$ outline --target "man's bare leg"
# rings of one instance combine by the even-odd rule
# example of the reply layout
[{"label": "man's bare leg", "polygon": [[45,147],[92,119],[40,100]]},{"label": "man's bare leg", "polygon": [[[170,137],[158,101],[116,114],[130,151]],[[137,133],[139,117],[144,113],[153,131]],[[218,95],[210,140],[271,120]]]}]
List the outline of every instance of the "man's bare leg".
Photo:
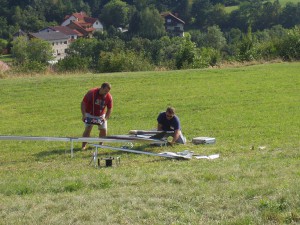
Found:
[{"label": "man's bare leg", "polygon": [[[107,130],[105,129],[100,129],[99,134],[99,138],[104,137],[108,136],[107,135]],[[99,145],[102,145],[104,143],[100,142]]]},{"label": "man's bare leg", "polygon": [[[90,137],[90,134],[93,126],[88,126],[87,128],[86,126],[82,136],[85,137]],[[87,142],[82,142],[82,150],[86,150],[86,146]]]}]

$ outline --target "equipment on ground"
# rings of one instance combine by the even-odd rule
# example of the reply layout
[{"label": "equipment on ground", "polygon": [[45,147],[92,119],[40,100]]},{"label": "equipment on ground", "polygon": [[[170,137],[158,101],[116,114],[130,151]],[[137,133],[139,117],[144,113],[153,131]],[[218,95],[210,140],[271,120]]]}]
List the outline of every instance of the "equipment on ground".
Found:
[{"label": "equipment on ground", "polygon": [[[131,130],[128,135],[117,135],[107,136],[102,138],[80,137],[49,137],[27,136],[0,136],[0,140],[15,140],[24,141],[28,140],[35,141],[54,141],[71,142],[71,158],[74,154],[74,150],[73,146],[74,142],[87,142],[96,147],[96,151],[94,153],[92,161],[94,161],[95,165],[100,165],[100,160],[98,163],[98,148],[103,148],[133,153],[150,155],[173,159],[191,159],[193,155],[193,152],[188,150],[181,152],[173,153],[175,152],[166,152],[158,153],[148,152],[131,149],[133,147],[133,143],[138,142],[142,142],[150,144],[156,144],[159,146],[167,146],[168,140],[164,137],[171,132],[158,131],[132,130]],[[211,144],[215,143],[215,138],[205,137],[196,137],[191,141],[195,144]],[[106,145],[92,144],[96,142],[103,143],[131,143],[130,148],[126,146],[119,148]],[[214,159],[219,157],[219,155],[203,156],[197,156],[199,157],[194,156],[199,159],[201,158]],[[111,161],[112,159],[106,159],[106,166],[110,166]]]},{"label": "equipment on ground", "polygon": [[197,144],[214,144],[216,141],[216,139],[211,137],[196,137],[192,139],[192,143]]},{"label": "equipment on ground", "polygon": [[143,154],[148,155],[161,157],[173,159],[191,159],[193,155],[193,152],[191,151],[186,150],[183,152],[173,153],[175,152],[166,152],[158,153],[148,152],[137,150],[126,148],[121,148],[104,145],[94,144],[92,144],[96,149],[94,153],[94,161],[97,162],[98,150],[98,148],[105,149],[115,150],[120,151],[138,154]]}]

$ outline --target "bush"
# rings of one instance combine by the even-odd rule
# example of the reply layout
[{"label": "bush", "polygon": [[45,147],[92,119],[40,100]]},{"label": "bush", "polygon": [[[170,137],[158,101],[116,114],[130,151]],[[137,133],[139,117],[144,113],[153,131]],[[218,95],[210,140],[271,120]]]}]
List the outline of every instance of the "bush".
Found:
[{"label": "bush", "polygon": [[210,66],[214,66],[218,64],[221,60],[221,56],[219,51],[215,49],[211,48],[201,48],[199,52],[195,58],[193,64],[192,63],[192,68],[206,68]]},{"label": "bush", "polygon": [[77,55],[72,55],[74,56],[68,56],[65,58],[61,60],[60,59],[56,65],[55,63],[54,70],[56,70],[58,72],[68,72],[81,71],[83,72],[88,71],[89,61],[87,58],[81,57]]},{"label": "bush", "polygon": [[275,59],[279,57],[278,50],[274,42],[270,41],[269,42],[265,42],[260,44],[259,43],[255,49],[255,53],[253,53],[253,57],[257,60],[263,59],[264,60],[270,60]]},{"label": "bush", "polygon": [[13,67],[13,71],[17,73],[37,73],[46,72],[47,70],[47,66],[43,63],[35,61],[27,61],[20,65],[15,66]]},{"label": "bush", "polygon": [[277,47],[279,50],[279,55],[285,60],[299,60],[300,58],[300,29],[299,27],[295,27],[295,28],[289,31],[287,35],[283,40],[278,42]]},{"label": "bush", "polygon": [[122,51],[118,52],[114,51],[116,52],[101,52],[99,62],[97,66],[97,72],[119,72],[140,71],[144,71],[153,69],[153,65],[141,55],[138,54],[133,51]]}]

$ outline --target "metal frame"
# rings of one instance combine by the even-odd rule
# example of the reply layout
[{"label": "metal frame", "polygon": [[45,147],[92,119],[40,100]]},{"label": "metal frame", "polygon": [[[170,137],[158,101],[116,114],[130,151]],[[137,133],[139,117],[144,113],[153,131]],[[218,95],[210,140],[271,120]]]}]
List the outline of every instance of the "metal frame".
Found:
[{"label": "metal frame", "polygon": [[74,142],[89,142],[87,143],[98,142],[122,143],[135,142],[147,142],[163,144],[166,142],[164,141],[140,137],[137,135],[138,136],[126,135],[116,135],[114,136],[110,136],[103,138],[82,137],[56,137],[36,136],[0,136],[0,140],[9,140],[30,141],[56,141],[67,142],[71,142],[71,157],[75,156],[74,155]]},{"label": "metal frame", "polygon": [[130,142],[127,140],[123,140],[111,139],[101,138],[81,137],[78,138],[74,137],[56,137],[28,136],[0,136],[0,140],[10,140],[29,141],[56,141],[67,142],[71,142],[71,150],[70,148],[71,153],[71,157],[75,156],[74,155],[74,142],[119,142],[123,143],[126,142]]},{"label": "metal frame", "polygon": [[[98,148],[114,150],[132,153],[139,154],[144,154],[146,155],[157,156],[171,159],[184,160],[188,160],[192,158],[193,154],[193,152],[188,151],[187,153],[183,154],[171,152],[169,152],[155,153],[142,151],[131,149],[124,148],[120,148],[109,146],[94,144],[92,145],[97,148],[93,154],[93,158],[95,167],[97,166],[98,158]],[[184,153],[183,151],[182,153]]]}]

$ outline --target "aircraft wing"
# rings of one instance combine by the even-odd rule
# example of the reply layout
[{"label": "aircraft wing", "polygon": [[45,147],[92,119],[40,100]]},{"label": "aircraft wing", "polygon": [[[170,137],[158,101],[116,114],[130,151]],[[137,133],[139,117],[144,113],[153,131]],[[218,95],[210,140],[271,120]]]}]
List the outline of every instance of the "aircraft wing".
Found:
[{"label": "aircraft wing", "polygon": [[106,139],[111,140],[109,139],[118,140],[127,140],[129,142],[141,142],[156,143],[165,144],[166,142],[166,140],[156,139],[146,135],[113,135],[111,136],[107,136],[103,139]]},{"label": "aircraft wing", "polygon": [[94,144],[92,145],[96,147],[96,155],[98,152],[98,148],[100,148],[114,150],[126,152],[138,154],[143,154],[147,155],[156,156],[167,158],[176,159],[191,159],[193,154],[193,152],[189,152],[188,154],[184,154],[171,152],[167,152],[157,153],[142,151],[131,149],[114,147],[110,146]]}]

